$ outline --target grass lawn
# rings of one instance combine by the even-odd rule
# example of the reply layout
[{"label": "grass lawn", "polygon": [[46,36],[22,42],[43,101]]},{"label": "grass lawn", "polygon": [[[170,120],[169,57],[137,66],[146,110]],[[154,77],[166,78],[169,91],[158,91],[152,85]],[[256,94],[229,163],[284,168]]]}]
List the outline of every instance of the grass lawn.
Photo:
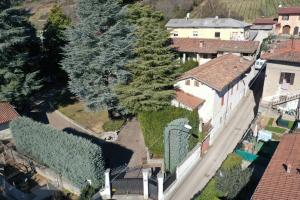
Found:
[{"label": "grass lawn", "polygon": [[82,102],[75,102],[75,103],[68,105],[59,107],[58,110],[65,115],[76,122],[84,127],[93,131],[97,133],[100,133],[106,131],[110,131],[117,130],[123,125],[124,121],[122,120],[115,120],[113,121],[109,119],[108,113],[107,111],[97,112],[90,112],[86,111]]}]

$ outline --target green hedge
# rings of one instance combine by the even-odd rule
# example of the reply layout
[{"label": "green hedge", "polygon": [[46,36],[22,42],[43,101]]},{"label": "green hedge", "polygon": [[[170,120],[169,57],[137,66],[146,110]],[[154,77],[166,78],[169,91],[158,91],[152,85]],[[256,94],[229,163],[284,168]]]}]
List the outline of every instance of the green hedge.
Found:
[{"label": "green hedge", "polygon": [[179,66],[177,69],[177,73],[181,74],[186,72],[200,65],[198,63],[197,61],[189,60]]},{"label": "green hedge", "polygon": [[187,118],[189,121],[189,125],[191,125],[193,129],[189,132],[192,134],[189,141],[189,149],[192,149],[197,143],[202,136],[199,133],[199,120],[197,111],[192,112],[182,108],[178,108],[170,106],[160,111],[154,111],[139,113],[138,118],[140,122],[144,137],[145,142],[151,153],[153,153],[155,157],[163,157],[163,134],[164,130],[170,122],[176,119],[181,118]]},{"label": "green hedge", "polygon": [[195,199],[198,200],[219,200],[218,194],[219,196],[219,194],[216,188],[216,181],[213,177],[201,192],[201,194]]},{"label": "green hedge", "polygon": [[38,162],[51,168],[59,174],[71,181],[75,185],[82,189],[87,184],[86,180],[92,180],[92,187],[100,187],[103,183],[104,164],[102,158],[102,151],[100,147],[86,139],[57,130],[47,125],[42,124],[25,117],[21,117],[13,121],[10,125],[14,140],[15,138],[16,146],[18,151],[29,156]]},{"label": "green hedge", "polygon": [[242,163],[242,157],[241,157],[235,153],[230,153],[232,154],[229,154],[227,158],[224,161],[221,166],[220,170],[230,170],[236,167],[240,167]]}]

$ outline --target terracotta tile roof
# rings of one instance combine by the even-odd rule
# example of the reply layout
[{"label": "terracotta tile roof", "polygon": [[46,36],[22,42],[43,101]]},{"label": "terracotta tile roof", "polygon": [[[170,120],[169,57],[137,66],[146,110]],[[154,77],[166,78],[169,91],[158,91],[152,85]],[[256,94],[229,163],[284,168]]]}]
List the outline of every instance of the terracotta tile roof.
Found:
[{"label": "terracotta tile roof", "polygon": [[6,123],[11,121],[19,116],[19,115],[13,107],[13,106],[8,103],[4,102],[0,102],[0,124]]},{"label": "terracotta tile roof", "polygon": [[273,19],[275,18],[257,18],[253,24],[258,25],[272,25],[277,23],[278,22]]},{"label": "terracotta tile roof", "polygon": [[259,42],[255,41],[239,41],[227,40],[211,39],[189,38],[173,38],[172,41],[172,45],[171,47],[175,50],[181,52],[203,53],[216,53],[220,52],[241,53],[255,53],[257,50],[259,46]]},{"label": "terracotta tile roof", "polygon": [[300,63],[300,40],[290,40],[286,41],[283,41],[279,43],[274,44],[274,46],[266,53],[262,55],[262,58],[266,60],[273,61],[285,61],[289,62]]},{"label": "terracotta tile roof", "polygon": [[236,56],[232,54],[227,54],[220,57],[216,58],[185,73],[178,80],[183,80],[189,78],[193,78],[199,81],[220,92],[227,86],[239,77],[248,71],[251,66],[253,65],[254,61],[250,61],[243,58],[239,56]]},{"label": "terracotta tile roof", "polygon": [[300,14],[300,7],[282,7],[278,9],[278,13],[279,15],[286,14]]},{"label": "terracotta tile roof", "polygon": [[205,102],[206,101],[202,99],[186,93],[181,90],[177,89],[179,90],[176,90],[176,100],[186,106],[194,110],[195,109]]},{"label": "terracotta tile roof", "polygon": [[[265,172],[258,185],[252,198],[254,200],[293,200],[300,199],[300,176],[299,172],[300,166],[300,134],[299,133],[295,134],[288,134],[284,135],[279,144]],[[291,165],[291,170],[289,174],[286,170],[287,165]]]}]

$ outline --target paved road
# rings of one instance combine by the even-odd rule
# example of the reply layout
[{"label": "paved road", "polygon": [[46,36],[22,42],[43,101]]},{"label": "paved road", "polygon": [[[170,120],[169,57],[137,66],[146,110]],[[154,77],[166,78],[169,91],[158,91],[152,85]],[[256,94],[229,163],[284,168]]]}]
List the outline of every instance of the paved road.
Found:
[{"label": "paved road", "polygon": [[167,199],[176,200],[187,200],[193,198],[195,194],[199,193],[205,186],[211,178],[212,178],[227,156],[228,154],[232,152],[248,128],[250,123],[254,118],[256,113],[257,105],[262,91],[262,87],[263,83],[264,73],[262,73],[258,78],[256,83],[254,85],[254,93],[251,89],[249,94],[244,99],[242,103],[233,116],[229,121],[230,121],[223,129],[222,131],[215,141],[215,142],[208,152],[203,158],[200,162],[199,161],[191,172],[182,182],[172,195]]}]

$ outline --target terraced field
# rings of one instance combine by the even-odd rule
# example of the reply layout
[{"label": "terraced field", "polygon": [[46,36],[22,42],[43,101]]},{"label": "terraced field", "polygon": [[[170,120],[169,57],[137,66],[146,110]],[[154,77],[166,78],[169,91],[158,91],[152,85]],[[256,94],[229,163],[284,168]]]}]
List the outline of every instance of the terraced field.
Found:
[{"label": "terraced field", "polygon": [[[251,22],[256,18],[262,16],[273,16],[275,17],[277,13],[278,5],[287,6],[300,6],[300,0],[204,0],[203,2],[194,8],[192,13],[193,17],[205,17],[209,16],[209,13],[223,13],[224,16],[224,8],[226,8],[227,16],[230,16],[230,13],[235,13],[233,14],[238,15],[243,18],[247,21]],[[205,6],[212,9],[211,11],[202,8]],[[214,11],[214,9],[220,9],[219,11],[217,10]]]}]

